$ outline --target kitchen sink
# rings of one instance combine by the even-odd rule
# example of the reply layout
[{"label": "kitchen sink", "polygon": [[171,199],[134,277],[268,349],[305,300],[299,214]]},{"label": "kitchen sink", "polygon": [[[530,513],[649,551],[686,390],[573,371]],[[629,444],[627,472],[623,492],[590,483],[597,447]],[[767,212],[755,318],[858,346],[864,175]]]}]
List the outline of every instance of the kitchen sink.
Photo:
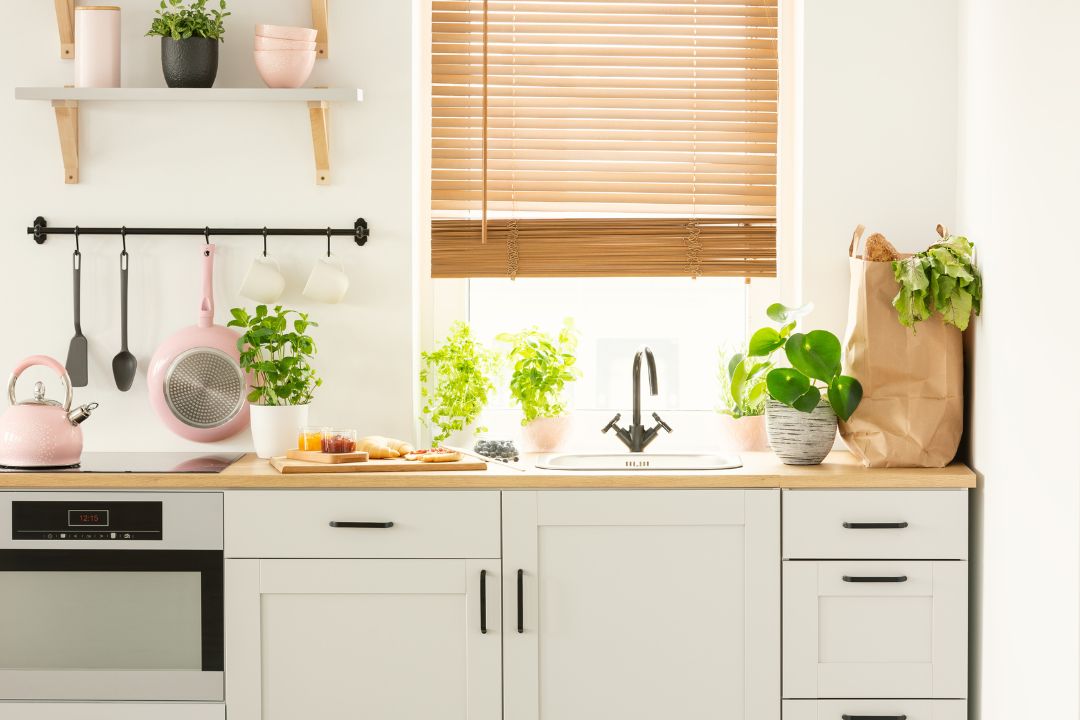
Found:
[{"label": "kitchen sink", "polygon": [[541,469],[575,471],[672,470],[720,470],[741,467],[741,457],[732,454],[690,453],[621,453],[617,454],[556,454],[541,458],[536,467]]}]

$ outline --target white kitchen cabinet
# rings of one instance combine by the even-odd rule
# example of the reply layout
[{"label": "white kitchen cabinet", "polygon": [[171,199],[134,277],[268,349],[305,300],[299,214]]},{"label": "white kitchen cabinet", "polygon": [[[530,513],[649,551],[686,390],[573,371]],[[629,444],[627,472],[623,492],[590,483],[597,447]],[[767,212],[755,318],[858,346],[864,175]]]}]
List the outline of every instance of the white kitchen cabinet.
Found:
[{"label": "white kitchen cabinet", "polygon": [[229,720],[296,720],[303,718],[376,718],[380,720],[414,720],[421,718],[495,720],[501,717],[501,633],[499,560],[459,559],[232,559],[226,561],[226,700]]},{"label": "white kitchen cabinet", "polygon": [[962,561],[790,561],[784,563],[783,580],[784,655],[784,698],[965,698],[967,687],[967,563]]},{"label": "white kitchen cabinet", "polygon": [[722,490],[652,491],[507,491],[503,496],[504,703],[506,720],[697,719],[779,720],[780,714],[780,521],[778,490]]}]

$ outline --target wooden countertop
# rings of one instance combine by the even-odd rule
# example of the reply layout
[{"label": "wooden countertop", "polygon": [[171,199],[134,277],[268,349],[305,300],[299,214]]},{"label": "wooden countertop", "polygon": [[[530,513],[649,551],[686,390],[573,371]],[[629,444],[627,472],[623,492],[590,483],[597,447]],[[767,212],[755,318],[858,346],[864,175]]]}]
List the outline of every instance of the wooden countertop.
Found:
[{"label": "wooden countertop", "polygon": [[770,452],[742,453],[743,467],[719,471],[640,471],[574,472],[542,470],[530,467],[524,473],[493,463],[487,471],[419,473],[299,474],[281,475],[264,461],[249,453],[220,474],[136,474],[9,473],[0,475],[0,488],[21,489],[41,488],[88,489],[253,489],[373,488],[394,489],[434,488],[448,489],[491,488],[511,489],[526,488],[948,488],[974,488],[977,476],[960,462],[944,468],[864,468],[848,452],[834,452],[819,466],[785,466]]}]

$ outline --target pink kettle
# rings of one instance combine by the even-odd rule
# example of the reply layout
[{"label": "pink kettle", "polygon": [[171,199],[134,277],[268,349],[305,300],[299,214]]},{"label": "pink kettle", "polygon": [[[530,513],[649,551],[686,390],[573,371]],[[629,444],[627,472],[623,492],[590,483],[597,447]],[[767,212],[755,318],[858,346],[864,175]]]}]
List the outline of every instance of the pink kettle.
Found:
[{"label": "pink kettle", "polygon": [[[60,468],[77,466],[80,462],[83,445],[81,425],[99,405],[92,403],[72,409],[72,386],[67,371],[56,359],[42,355],[35,355],[22,360],[12,372],[8,385],[8,398],[11,406],[0,418],[0,466],[14,468]],[[65,387],[65,400],[63,404],[45,397],[45,383],[36,382],[34,398],[20,402],[16,401],[15,390],[17,379],[26,369],[38,365],[50,368],[59,376]]]}]

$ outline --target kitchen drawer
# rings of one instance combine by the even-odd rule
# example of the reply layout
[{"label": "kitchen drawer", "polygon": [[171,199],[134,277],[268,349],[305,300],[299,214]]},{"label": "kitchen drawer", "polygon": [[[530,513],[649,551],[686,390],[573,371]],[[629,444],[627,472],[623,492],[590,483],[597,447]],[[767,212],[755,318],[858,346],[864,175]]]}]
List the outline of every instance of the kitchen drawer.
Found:
[{"label": "kitchen drawer", "polygon": [[968,531],[968,492],[961,490],[785,490],[783,494],[783,555],[785,559],[967,559]]},{"label": "kitchen drawer", "polygon": [[967,697],[967,563],[962,561],[784,561],[783,570],[783,698],[911,698],[950,699]]},{"label": "kitchen drawer", "polygon": [[782,720],[898,720],[902,718],[909,720],[966,720],[967,716],[966,700],[790,700],[782,702]]},{"label": "kitchen drawer", "polygon": [[[500,493],[496,491],[376,491],[360,490],[338,491],[232,491],[225,494],[225,557],[298,558],[496,558],[500,556]],[[332,527],[330,523],[393,523],[392,527]]]}]

